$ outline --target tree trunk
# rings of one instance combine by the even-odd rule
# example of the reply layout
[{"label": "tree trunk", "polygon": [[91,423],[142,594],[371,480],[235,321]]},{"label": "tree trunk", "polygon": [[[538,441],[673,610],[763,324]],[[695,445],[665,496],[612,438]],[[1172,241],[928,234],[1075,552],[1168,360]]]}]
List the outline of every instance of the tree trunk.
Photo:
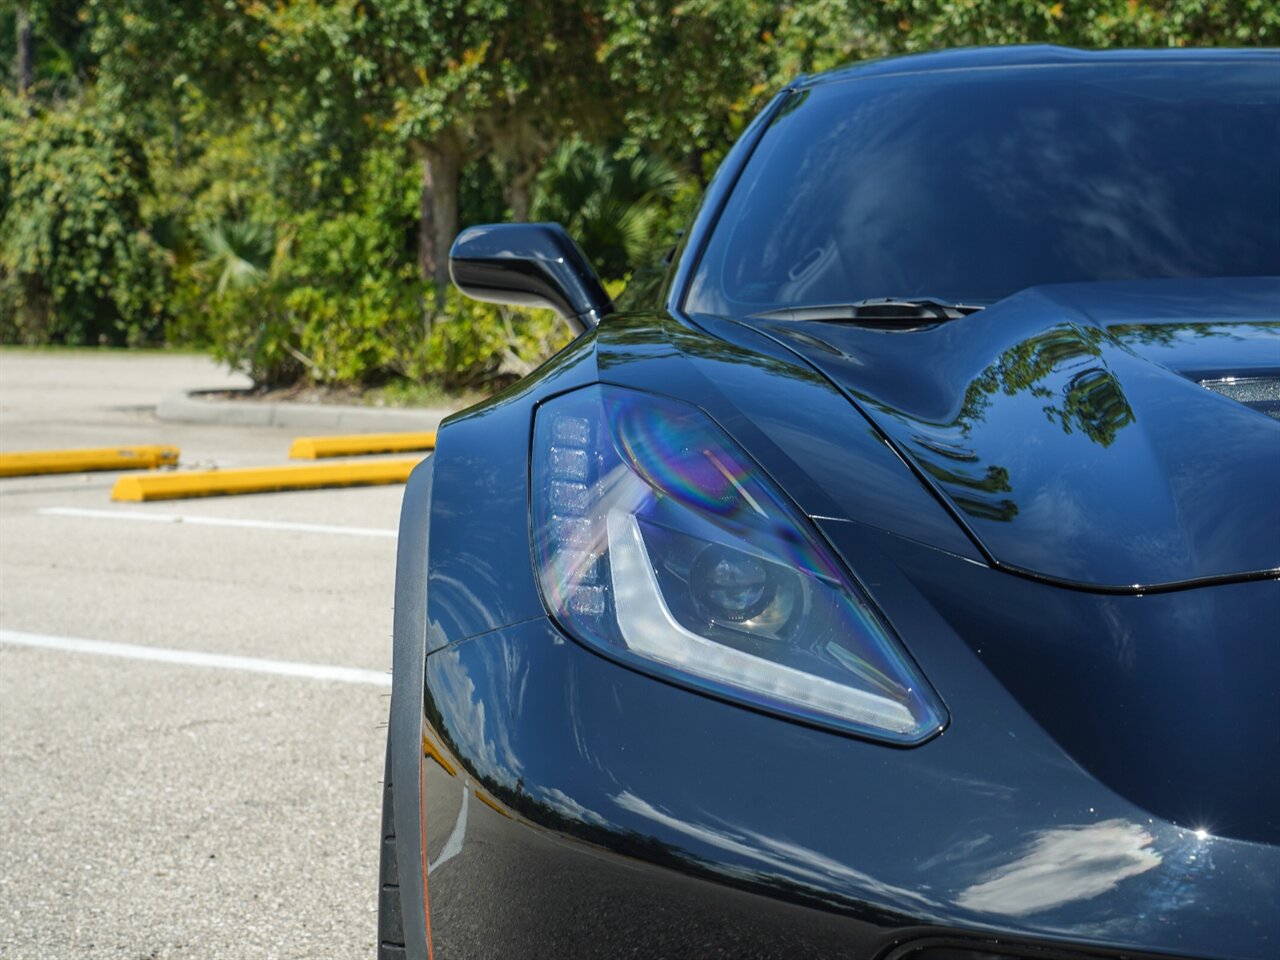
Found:
[{"label": "tree trunk", "polygon": [[448,268],[448,253],[459,231],[459,187],[461,160],[458,151],[448,146],[442,148],[434,146],[428,149],[428,163],[431,167],[432,191],[432,217],[434,224],[435,269],[433,274],[437,290],[437,303],[443,304],[444,294],[450,283]]},{"label": "tree trunk", "polygon": [[28,8],[25,4],[17,6],[15,34],[16,46],[14,71],[17,95],[22,98],[34,82],[34,38]]},{"label": "tree trunk", "polygon": [[425,280],[431,280],[435,277],[437,260],[436,233],[434,210],[434,181],[432,165],[423,148],[420,160],[422,176],[418,237],[418,264],[421,277]]},{"label": "tree trunk", "polygon": [[459,230],[458,194],[461,164],[460,152],[450,142],[421,145],[422,181],[418,242],[419,246],[418,264],[423,279],[434,281],[436,307],[443,306],[445,293],[450,282],[448,270],[448,252]]},{"label": "tree trunk", "polygon": [[534,148],[517,155],[511,162],[508,169],[512,171],[505,192],[505,198],[512,211],[512,219],[517,222],[529,222],[531,214],[532,187],[545,162],[546,156],[544,149]]},{"label": "tree trunk", "polygon": [[530,218],[531,204],[531,184],[534,176],[521,174],[515,177],[508,186],[507,199],[512,212],[512,219],[517,222],[528,222]]}]

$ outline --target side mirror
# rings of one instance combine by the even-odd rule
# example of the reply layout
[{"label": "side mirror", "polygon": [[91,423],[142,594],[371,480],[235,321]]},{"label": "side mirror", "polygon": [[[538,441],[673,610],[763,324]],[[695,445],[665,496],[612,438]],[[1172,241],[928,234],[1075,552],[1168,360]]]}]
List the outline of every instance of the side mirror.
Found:
[{"label": "side mirror", "polygon": [[450,251],[449,266],[453,283],[467,296],[481,301],[555,309],[578,333],[596,325],[612,308],[612,303],[580,248],[558,223],[514,223],[471,226],[458,235]]}]

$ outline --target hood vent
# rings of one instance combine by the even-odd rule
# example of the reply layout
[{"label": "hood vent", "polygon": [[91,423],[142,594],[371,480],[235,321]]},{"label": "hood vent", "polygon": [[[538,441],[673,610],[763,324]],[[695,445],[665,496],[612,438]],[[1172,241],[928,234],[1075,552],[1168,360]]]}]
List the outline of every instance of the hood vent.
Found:
[{"label": "hood vent", "polygon": [[1234,400],[1280,421],[1280,376],[1252,377],[1229,377],[1199,381],[1200,385],[1214,392]]}]

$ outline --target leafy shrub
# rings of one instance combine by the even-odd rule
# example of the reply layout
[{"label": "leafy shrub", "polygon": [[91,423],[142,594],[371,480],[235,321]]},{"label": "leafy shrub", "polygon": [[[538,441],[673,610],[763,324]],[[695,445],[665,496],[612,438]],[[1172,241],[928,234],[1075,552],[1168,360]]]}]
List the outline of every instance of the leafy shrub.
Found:
[{"label": "leafy shrub", "polygon": [[520,313],[469,301],[451,288],[438,308],[431,285],[420,279],[414,259],[418,195],[414,169],[404,166],[393,151],[372,151],[365,161],[358,187],[345,210],[309,211],[270,229],[254,222],[232,221],[209,225],[198,230],[204,255],[181,273],[174,335],[207,344],[217,358],[250,375],[261,386],[283,386],[301,381],[327,385],[375,385],[397,378],[454,389],[486,386],[507,376],[524,373],[563,342],[568,331],[545,310]]},{"label": "leafy shrub", "polygon": [[274,230],[268,225],[250,220],[221,222],[197,226],[196,232],[205,257],[194,265],[196,272],[216,277],[215,290],[220,295],[229,288],[252,284],[270,267],[275,249]]},{"label": "leafy shrub", "polygon": [[597,270],[607,277],[620,277],[655,259],[674,239],[666,214],[681,182],[675,169],[655,154],[617,156],[594,144],[578,139],[567,141],[553,153],[539,175],[532,219],[559,222],[579,242]]},{"label": "leafy shrub", "polygon": [[0,202],[0,341],[34,343],[139,343],[155,340],[163,328],[168,290],[167,254],[155,243],[143,214],[143,199],[152,190],[145,155],[120,116],[97,110],[92,103],[40,108],[0,93]]},{"label": "leafy shrub", "polygon": [[370,276],[354,289],[308,283],[292,285],[280,278],[229,289],[221,296],[203,303],[203,321],[214,357],[251,376],[258,385],[275,387],[304,381],[322,385],[374,385],[401,377],[422,384],[438,384],[451,389],[489,386],[503,379],[524,374],[568,340],[567,328],[549,311],[516,311],[471,301],[452,289],[447,291],[443,308],[437,311],[431,287],[408,268],[397,275]]}]

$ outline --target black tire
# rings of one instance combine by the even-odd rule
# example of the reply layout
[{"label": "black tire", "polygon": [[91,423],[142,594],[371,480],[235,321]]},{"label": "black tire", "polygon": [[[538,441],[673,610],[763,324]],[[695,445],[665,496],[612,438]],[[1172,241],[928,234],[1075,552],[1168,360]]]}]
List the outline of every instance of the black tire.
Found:
[{"label": "black tire", "polygon": [[377,960],[406,960],[406,952],[400,891],[395,828],[393,812],[393,785],[390,741],[388,741],[384,771],[384,786],[382,798],[381,841],[379,879]]}]

